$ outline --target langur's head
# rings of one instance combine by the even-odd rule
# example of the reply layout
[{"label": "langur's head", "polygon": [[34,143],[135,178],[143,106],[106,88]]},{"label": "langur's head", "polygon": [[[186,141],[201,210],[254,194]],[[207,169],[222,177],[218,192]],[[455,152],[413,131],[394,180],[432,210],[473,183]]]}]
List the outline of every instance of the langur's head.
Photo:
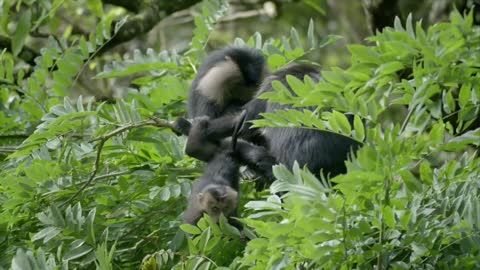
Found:
[{"label": "langur's head", "polygon": [[196,199],[200,210],[207,214],[216,222],[218,222],[221,212],[226,218],[232,215],[237,207],[238,203],[238,192],[229,186],[225,185],[212,184],[207,186],[202,192],[196,194],[194,199]]},{"label": "langur's head", "polygon": [[236,64],[241,73],[243,78],[246,85],[251,86],[258,86],[262,81],[264,77],[268,74],[268,70],[265,64],[265,59],[261,51],[251,48],[238,48],[232,47],[225,50],[226,59],[231,61]]}]

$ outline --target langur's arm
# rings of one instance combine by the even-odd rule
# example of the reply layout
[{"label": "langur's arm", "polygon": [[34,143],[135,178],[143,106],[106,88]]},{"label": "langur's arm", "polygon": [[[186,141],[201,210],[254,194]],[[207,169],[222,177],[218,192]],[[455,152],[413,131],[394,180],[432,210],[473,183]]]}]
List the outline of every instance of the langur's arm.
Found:
[{"label": "langur's arm", "polygon": [[242,112],[235,114],[226,115],[209,121],[209,124],[204,133],[207,138],[217,140],[228,137],[232,136],[233,133],[239,121],[245,122],[240,128],[238,132],[238,136],[244,138],[248,139],[254,136],[251,135],[258,132],[251,128],[251,124],[247,121],[256,120],[262,117],[258,114],[265,112],[266,104],[266,100],[254,99],[247,103],[243,107],[246,112],[246,116]]},{"label": "langur's arm", "polygon": [[235,153],[240,162],[245,165],[252,169],[256,172],[263,176],[261,180],[264,184],[268,184],[272,183],[275,179],[272,170],[273,165],[277,164],[276,160],[268,151],[265,147],[256,145],[242,140],[238,140],[236,148]]}]

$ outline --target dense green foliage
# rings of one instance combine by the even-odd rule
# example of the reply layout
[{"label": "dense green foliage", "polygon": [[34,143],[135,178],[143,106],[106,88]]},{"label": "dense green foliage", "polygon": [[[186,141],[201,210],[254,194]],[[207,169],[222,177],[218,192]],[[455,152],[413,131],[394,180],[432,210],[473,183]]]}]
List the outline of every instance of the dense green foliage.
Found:
[{"label": "dense green foliage", "polygon": [[[131,78],[135,88],[114,103],[98,102],[75,95],[77,80],[116,31],[109,28],[113,16],[105,16],[89,39],[72,36],[49,40],[31,73],[25,74],[15,63],[26,38],[39,24],[54,23],[48,12],[34,19],[29,15],[20,19],[12,36],[12,53],[2,51],[0,57],[0,123],[1,145],[20,145],[7,155],[0,156],[0,268],[25,269],[127,269],[141,267],[145,269],[323,269],[409,269],[478,269],[480,265],[480,161],[475,151],[480,142],[479,116],[480,80],[479,69],[480,29],[472,25],[472,15],[451,14],[450,22],[433,25],[426,30],[410,19],[369,38],[369,45],[350,45],[351,64],[347,69],[325,68],[319,83],[288,78],[295,95],[274,81],[275,92],[261,97],[298,107],[315,105],[316,110],[288,110],[266,115],[254,124],[261,126],[287,126],[327,130],[365,142],[357,156],[347,162],[348,173],[331,179],[333,187],[327,179],[317,179],[308,171],[297,166],[292,171],[277,165],[274,170],[277,180],[266,192],[254,193],[251,183],[242,183],[242,217],[247,226],[241,233],[223,219],[216,225],[207,216],[196,226],[179,224],[179,216],[185,207],[192,180],[199,176],[203,164],[183,154],[184,139],[173,134],[160,119],[169,120],[184,113],[186,92],[198,66],[206,53],[204,48],[216,23],[229,10],[227,1],[203,1],[201,15],[195,18],[195,32],[188,51],[135,51],[132,58],[116,59],[105,66],[93,79]],[[307,54],[338,40],[337,36],[317,38],[311,22],[309,28],[298,32],[293,27],[288,35],[266,40],[257,32],[248,40],[235,39],[232,43],[260,48],[267,57],[270,68],[274,70],[294,61],[316,62]],[[355,113],[354,126],[350,125],[343,113]],[[288,191],[282,201],[273,193]],[[0,20],[0,27],[4,33],[7,22]],[[90,2],[93,11],[101,9]]]}]

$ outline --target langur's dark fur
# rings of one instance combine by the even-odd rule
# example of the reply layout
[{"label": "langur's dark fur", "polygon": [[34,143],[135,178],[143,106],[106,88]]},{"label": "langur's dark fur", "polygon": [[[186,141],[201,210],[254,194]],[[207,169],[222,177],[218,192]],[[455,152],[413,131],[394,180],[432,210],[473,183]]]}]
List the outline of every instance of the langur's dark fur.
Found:
[{"label": "langur's dark fur", "polygon": [[[216,223],[221,213],[222,213],[228,218],[237,216],[237,210],[239,198],[239,165],[232,155],[231,150],[218,153],[206,166],[203,176],[194,184],[189,201],[188,207],[183,216],[183,222],[195,225],[204,213],[209,214]],[[228,219],[233,226],[242,227],[235,219]]]},{"label": "langur's dark fur", "polygon": [[225,114],[238,112],[244,104],[251,100],[266,74],[265,60],[261,51],[250,48],[228,47],[211,53],[202,64],[197,75],[192,83],[187,102],[187,112],[190,119],[202,116],[207,116],[211,118],[216,118]]},{"label": "langur's dark fur", "polygon": [[[201,135],[201,131],[208,127],[209,122],[207,117],[195,118],[192,126],[187,122],[182,122],[182,125],[188,133],[190,139],[188,143],[191,148],[187,153],[193,153],[195,157],[208,162],[203,175],[194,185],[189,201],[189,205],[183,216],[183,222],[191,224],[196,224],[203,214],[207,212],[216,222],[222,212],[229,220],[229,223],[241,229],[242,225],[236,220],[229,217],[236,217],[239,198],[239,168],[240,164],[246,164],[259,171],[266,171],[266,177],[272,178],[271,172],[271,168],[276,162],[274,158],[269,156],[267,152],[263,147],[254,145],[244,141],[237,142],[237,132],[243,124],[243,119],[238,121],[231,139],[224,139],[219,141],[209,140]],[[238,116],[243,117],[247,114],[243,112]]]},{"label": "langur's dark fur", "polygon": [[[265,146],[269,153],[261,153],[262,157],[268,156],[273,157],[279,162],[291,168],[295,160],[302,166],[306,165],[312,172],[318,175],[321,169],[326,174],[333,176],[346,172],[345,161],[352,150],[355,151],[361,144],[349,138],[329,132],[298,128],[268,128],[250,129],[251,125],[247,123],[239,130],[239,137],[255,142],[259,136],[265,139]],[[305,65],[294,65],[280,70],[267,77],[261,86],[257,96],[265,92],[273,91],[271,84],[273,80],[278,80],[291,90],[286,81],[286,76],[291,75],[303,80],[306,74],[315,81],[319,81],[320,75],[315,68]],[[210,120],[208,124],[204,125],[194,136],[199,136],[204,140],[218,140],[230,135],[240,117],[236,115],[226,115],[219,118]],[[291,106],[271,103],[263,99],[255,98],[243,106],[247,112],[245,121],[261,119],[260,113],[267,112],[274,112],[278,109],[292,108]],[[196,151],[190,151],[187,144],[187,151],[194,156]],[[267,183],[273,180],[266,178]],[[266,170],[263,166],[260,170]],[[189,140],[193,139],[189,135]]]},{"label": "langur's dark fur", "polygon": [[[295,160],[298,162],[301,167],[305,165],[314,173],[318,174],[320,170],[327,174],[334,176],[346,172],[345,161],[352,150],[356,150],[359,146],[359,143],[347,137],[325,131],[321,131],[301,128],[275,128],[267,127],[260,129],[261,134],[266,138],[270,154],[276,158],[281,163],[291,168]],[[304,65],[296,65],[280,70],[265,80],[258,94],[273,91],[271,81],[278,80],[283,84],[291,91],[286,80],[286,75],[292,75],[302,80],[307,75],[315,81],[320,80],[320,75],[316,69],[310,66]],[[271,103],[264,99],[255,99],[245,106],[247,110],[250,114],[246,116],[246,120],[251,120],[260,118],[258,113],[267,112],[272,113],[276,110],[290,108],[291,106],[275,103]],[[248,134],[251,126],[247,125],[241,130],[239,135]],[[311,110],[315,110],[315,108],[307,108]]]}]

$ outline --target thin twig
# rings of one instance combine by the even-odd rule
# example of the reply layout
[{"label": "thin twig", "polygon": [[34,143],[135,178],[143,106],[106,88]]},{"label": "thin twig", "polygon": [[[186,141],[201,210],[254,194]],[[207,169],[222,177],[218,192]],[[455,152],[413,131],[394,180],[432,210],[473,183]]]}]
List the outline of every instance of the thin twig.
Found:
[{"label": "thin twig", "polygon": [[93,52],[83,64],[72,82],[72,87],[75,86],[75,85],[79,78],[82,73],[86,67],[92,60],[109,42],[113,40],[120,30],[124,25],[123,23],[114,34],[99,47]]},{"label": "thin twig", "polygon": [[132,174],[131,173],[136,171],[134,170],[125,170],[123,171],[119,171],[106,174],[97,176],[93,178],[95,179],[92,180],[101,180],[107,178],[120,176],[128,174]]},{"label": "thin twig", "polygon": [[17,152],[17,147],[15,146],[3,146],[1,147],[0,148],[0,154],[10,154],[15,152],[16,150]]},{"label": "thin twig", "polygon": [[400,129],[400,132],[403,132],[406,127],[408,123],[410,118],[411,118],[413,111],[413,107],[412,110],[409,110],[406,117],[405,118]]},{"label": "thin twig", "polygon": [[[264,15],[270,16],[265,9],[253,9],[255,10],[238,11],[231,15],[223,17],[219,21],[219,23],[226,23],[243,19],[247,19],[252,17],[256,17]],[[177,25],[186,24],[194,21],[194,16],[199,15],[192,11],[188,11],[179,15],[171,16],[167,18],[160,23],[161,27],[164,28],[173,26]]]},{"label": "thin twig", "polygon": [[71,202],[82,192],[89,186],[94,179],[96,179],[96,175],[99,170],[100,164],[101,152],[106,141],[114,136],[122,133],[125,131],[145,126],[152,126],[171,129],[176,132],[178,131],[175,126],[173,122],[158,118],[155,117],[141,122],[135,123],[120,127],[106,134],[100,136],[91,140],[91,142],[98,141],[98,147],[96,157],[94,163],[93,170],[90,176],[86,182],[82,186],[79,190],[66,201],[62,205],[62,206],[67,204]]},{"label": "thin twig", "polygon": [[[102,180],[108,178],[120,176],[130,174],[136,171],[134,170],[126,170],[122,171],[114,172],[94,177],[93,181]],[[41,194],[42,197],[47,197],[51,195],[61,191],[62,190],[52,190],[54,191],[49,191]],[[62,189],[65,189],[73,187],[76,184],[82,184],[87,182],[87,180],[76,183],[74,183],[67,185],[62,186]]]}]

